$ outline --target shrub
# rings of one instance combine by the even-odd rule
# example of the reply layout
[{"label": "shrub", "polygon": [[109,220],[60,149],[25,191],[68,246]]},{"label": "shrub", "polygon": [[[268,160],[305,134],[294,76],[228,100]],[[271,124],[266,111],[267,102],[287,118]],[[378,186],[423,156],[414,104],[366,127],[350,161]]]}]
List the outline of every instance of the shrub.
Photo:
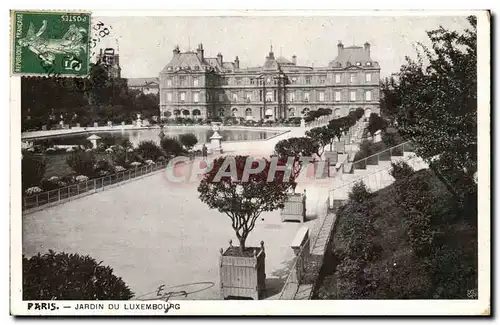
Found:
[{"label": "shrub", "polygon": [[80,183],[88,181],[90,179],[86,176],[84,175],[80,175],[75,177],[76,182]]},{"label": "shrub", "polygon": [[165,152],[166,153],[170,155],[177,156],[183,153],[184,151],[182,145],[178,140],[174,138],[164,137],[161,141],[161,146]]},{"label": "shrub", "polygon": [[115,167],[115,172],[122,172],[126,170],[125,168],[119,165],[118,165],[116,166]]},{"label": "shrub", "polygon": [[57,253],[50,250],[49,253],[43,255],[39,254],[34,256],[29,259],[23,256],[23,300],[128,300],[134,295],[122,279],[113,274],[113,270],[108,266],[103,266],[94,259],[88,256],[82,256],[77,254]]},{"label": "shrub", "polygon": [[192,133],[188,133],[186,134],[182,134],[179,136],[179,140],[182,145],[188,150],[192,149],[198,142],[198,140],[194,134]]},{"label": "shrub", "polygon": [[42,192],[42,189],[38,187],[34,186],[36,187],[31,187],[25,190],[25,195],[29,196]]},{"label": "shrub", "polygon": [[22,159],[22,185],[23,189],[26,189],[35,186],[39,185],[41,181],[44,176],[46,168],[46,164],[42,157],[34,156],[30,154],[25,154]]},{"label": "shrub", "polygon": [[163,152],[160,146],[155,142],[150,140],[150,141],[141,141],[137,149],[138,154],[140,154],[143,159],[156,161],[159,157],[163,155]]},{"label": "shrub", "polygon": [[76,174],[81,175],[85,175],[90,177],[94,177],[94,167],[96,163],[96,158],[93,152],[89,152],[85,151],[86,152],[76,152],[72,154],[68,157],[66,161],[68,165]]},{"label": "shrub", "polygon": [[389,173],[392,176],[397,180],[405,179],[406,178],[414,173],[416,171],[405,161],[399,161],[395,163],[391,163],[392,168],[391,169]]},{"label": "shrub", "polygon": [[99,175],[103,173],[101,172],[107,172],[114,171],[114,169],[112,165],[108,160],[104,159],[100,159],[95,165],[94,167],[95,173],[99,174]]},{"label": "shrub", "polygon": [[42,179],[40,183],[40,185],[44,192],[45,191],[51,191],[60,188],[61,186],[58,181],[54,181],[49,179]]},{"label": "shrub", "polygon": [[359,203],[366,203],[367,201],[371,196],[371,194],[363,181],[358,181],[360,182],[355,182],[348,196],[349,200],[352,201]]}]

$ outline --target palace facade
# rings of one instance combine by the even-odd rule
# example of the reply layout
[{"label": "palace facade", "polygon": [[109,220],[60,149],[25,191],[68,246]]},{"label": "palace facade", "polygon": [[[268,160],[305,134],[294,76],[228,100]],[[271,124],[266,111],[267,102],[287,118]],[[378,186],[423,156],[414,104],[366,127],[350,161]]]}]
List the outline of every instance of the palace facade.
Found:
[{"label": "palace facade", "polygon": [[197,51],[180,52],[178,47],[174,48],[172,59],[160,73],[159,79],[160,101],[160,110],[162,119],[179,116],[196,118],[227,117],[232,116],[255,120],[278,119],[301,116],[307,112],[321,108],[330,109],[336,117],[345,116],[350,111],[360,107],[364,109],[367,116],[373,112],[379,113],[379,92],[380,70],[379,64],[371,59],[369,42],[362,47],[358,46],[345,47],[340,41],[337,46],[338,54],[326,67],[311,67],[298,64],[295,54],[290,61],[282,56],[276,58],[271,48],[262,66],[256,67],[242,68],[238,57],[232,62],[225,62],[221,53],[214,57],[205,57],[203,45],[199,43]]}]

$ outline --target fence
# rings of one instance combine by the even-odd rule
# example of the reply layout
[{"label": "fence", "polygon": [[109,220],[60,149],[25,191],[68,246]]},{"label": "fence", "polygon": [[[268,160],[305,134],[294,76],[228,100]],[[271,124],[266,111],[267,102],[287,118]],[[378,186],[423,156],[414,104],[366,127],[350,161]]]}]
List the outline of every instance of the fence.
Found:
[{"label": "fence", "polygon": [[371,155],[357,160],[353,162],[354,169],[366,169],[366,165],[378,165],[380,161],[390,161],[392,156],[403,156],[405,151],[410,152],[408,151],[413,151],[413,147],[410,142],[411,141],[407,141],[389,148],[383,150]]},{"label": "fence", "polygon": [[94,192],[99,190],[103,190],[107,187],[122,182],[142,176],[167,167],[169,161],[162,161],[157,163],[131,169],[91,180],[49,191],[44,192],[30,196],[23,197],[22,209],[26,210],[57,202],[86,193]]},{"label": "fence", "polygon": [[320,233],[324,228],[328,213],[328,200],[325,204],[326,210],[326,214],[323,219],[317,219],[310,231],[310,235],[306,242],[302,244],[301,248],[291,264],[290,272],[286,279],[278,299],[283,300],[293,300],[297,294],[300,285],[307,285],[313,288],[323,262],[323,254],[314,254]]}]

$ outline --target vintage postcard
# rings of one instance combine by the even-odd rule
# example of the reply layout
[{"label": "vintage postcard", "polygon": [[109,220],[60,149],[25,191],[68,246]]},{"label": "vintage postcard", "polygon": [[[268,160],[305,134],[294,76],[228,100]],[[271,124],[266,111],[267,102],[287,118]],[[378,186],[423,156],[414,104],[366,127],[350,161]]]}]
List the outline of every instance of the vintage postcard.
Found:
[{"label": "vintage postcard", "polygon": [[490,315],[490,14],[486,11],[364,11],[235,11],[229,12],[12,10],[10,26],[11,146],[11,315]]}]

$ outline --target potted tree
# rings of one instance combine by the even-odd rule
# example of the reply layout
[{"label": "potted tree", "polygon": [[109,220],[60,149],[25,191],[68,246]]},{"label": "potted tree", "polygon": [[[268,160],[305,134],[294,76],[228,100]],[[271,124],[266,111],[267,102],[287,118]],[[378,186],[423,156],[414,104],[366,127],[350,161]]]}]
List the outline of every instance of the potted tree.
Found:
[{"label": "potted tree", "polygon": [[[308,137],[297,137],[282,140],[277,143],[275,147],[275,152],[277,156],[283,164],[287,164],[290,157],[293,162],[292,169],[292,175],[296,180],[303,168],[304,157],[311,157],[319,152],[319,144]],[[306,213],[306,200],[305,193],[295,193],[295,185],[290,188],[291,192],[288,195],[287,199],[281,212],[282,221],[297,221],[304,222]]]},{"label": "potted tree", "polygon": [[[294,184],[293,176],[286,180],[284,172],[276,172],[270,182],[268,177],[271,166],[271,162],[263,158],[258,161],[247,156],[228,157],[218,157],[213,162],[213,168],[204,175],[198,187],[201,201],[205,203],[212,209],[216,209],[229,217],[239,243],[239,247],[232,246],[232,240],[229,247],[225,251],[221,248],[220,265],[220,280],[221,296],[224,300],[229,297],[248,297],[256,300],[261,298],[265,290],[265,254],[263,241],[258,247],[246,247],[246,239],[255,226],[257,220],[262,212],[275,210],[282,207],[287,197],[287,189]],[[256,172],[261,164],[265,165],[262,171],[247,175],[246,170],[252,169]]]}]

